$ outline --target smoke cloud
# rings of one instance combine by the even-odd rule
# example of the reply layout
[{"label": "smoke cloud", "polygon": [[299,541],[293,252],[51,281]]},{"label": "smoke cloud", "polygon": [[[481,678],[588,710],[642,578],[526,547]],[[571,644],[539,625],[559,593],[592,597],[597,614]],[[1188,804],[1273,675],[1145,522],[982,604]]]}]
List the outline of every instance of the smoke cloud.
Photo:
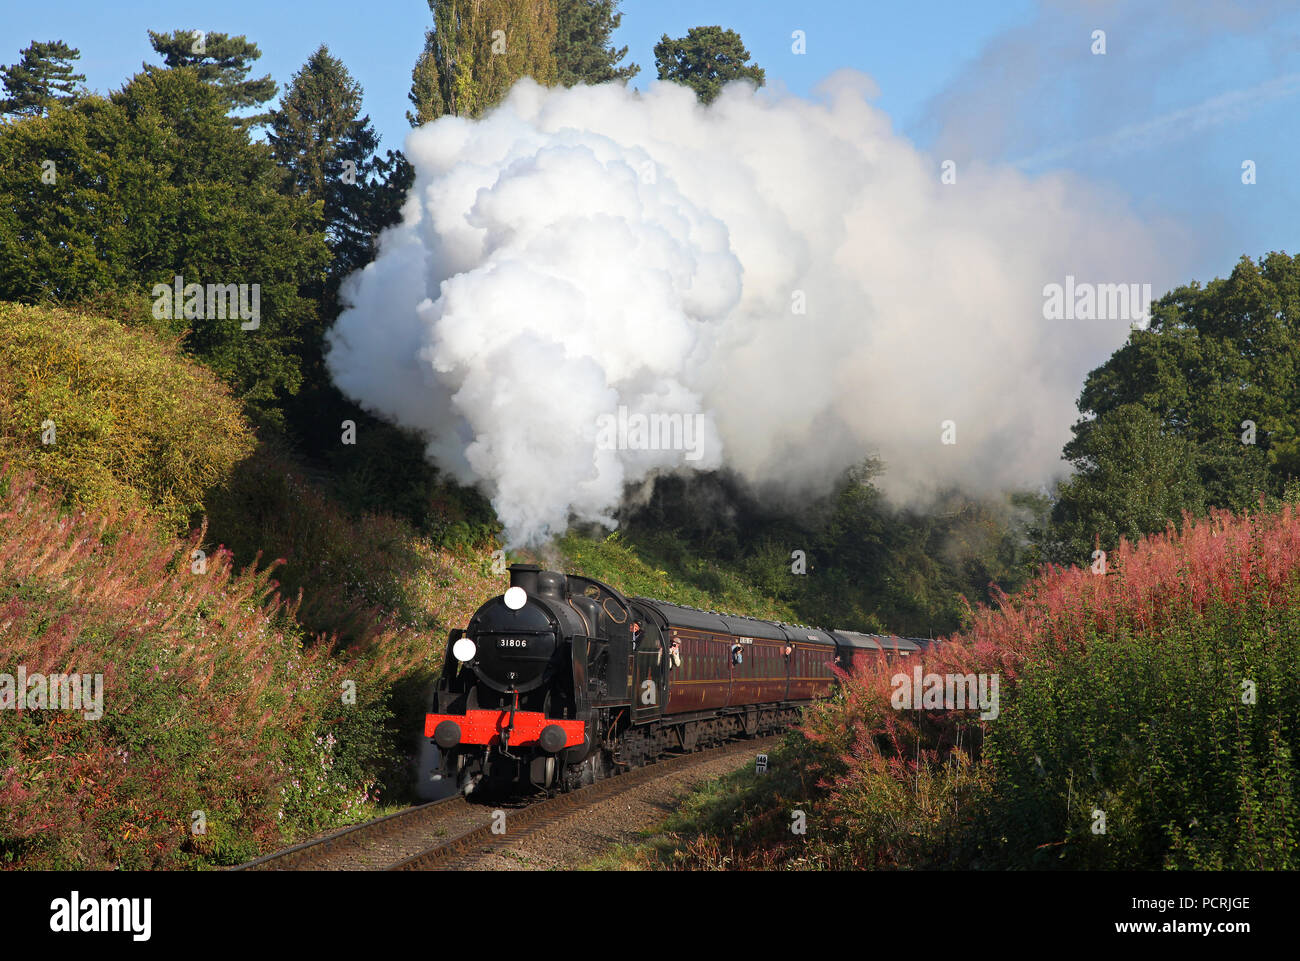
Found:
[{"label": "smoke cloud", "polygon": [[[371,412],[423,433],[431,461],[463,483],[476,484],[491,498],[512,546],[541,544],[577,519],[610,525],[627,488],[663,472],[730,469],[763,491],[788,497],[821,494],[851,465],[875,454],[887,464],[879,485],[900,503],[955,484],[975,494],[1036,486],[1057,474],[1083,376],[1125,340],[1132,318],[1046,320],[1045,285],[1161,283],[1160,242],[1116,197],[1065,174],[1029,177],[1013,168],[965,163],[951,171],[893,131],[889,117],[871,104],[873,84],[861,74],[844,71],[829,77],[813,101],[733,84],[707,109],[684,87],[661,83],[640,94],[615,85],[550,90],[523,80],[500,107],[478,121],[446,117],[411,133],[405,151],[417,174],[399,225],[383,234],[377,259],[345,283],[346,309],[329,335],[328,365],[339,388]],[[683,424],[692,428],[691,449],[679,442]]]}]

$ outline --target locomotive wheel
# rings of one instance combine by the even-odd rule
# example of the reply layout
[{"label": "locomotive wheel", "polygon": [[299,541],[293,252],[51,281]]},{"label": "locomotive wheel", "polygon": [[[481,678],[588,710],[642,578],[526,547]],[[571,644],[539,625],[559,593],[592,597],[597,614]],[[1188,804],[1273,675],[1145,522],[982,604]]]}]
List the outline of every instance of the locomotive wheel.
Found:
[{"label": "locomotive wheel", "polygon": [[609,756],[609,752],[602,748],[595,751],[585,759],[577,764],[569,766],[565,772],[563,789],[567,791],[571,791],[590,784],[609,776],[613,769]]}]

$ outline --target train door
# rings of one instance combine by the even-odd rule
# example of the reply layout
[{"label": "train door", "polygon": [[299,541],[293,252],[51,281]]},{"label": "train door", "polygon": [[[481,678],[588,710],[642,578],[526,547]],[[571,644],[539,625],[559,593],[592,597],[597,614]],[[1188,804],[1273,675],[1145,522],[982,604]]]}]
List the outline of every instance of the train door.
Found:
[{"label": "train door", "polygon": [[807,678],[809,653],[807,648],[797,643],[792,643],[793,651],[790,661],[788,695],[788,700],[804,700],[810,697],[809,686]]},{"label": "train door", "polygon": [[638,622],[640,626],[639,636],[634,639],[634,684],[632,692],[632,714],[635,721],[640,722],[654,717],[661,713],[667,698],[666,679],[666,650],[661,629],[641,610]]}]

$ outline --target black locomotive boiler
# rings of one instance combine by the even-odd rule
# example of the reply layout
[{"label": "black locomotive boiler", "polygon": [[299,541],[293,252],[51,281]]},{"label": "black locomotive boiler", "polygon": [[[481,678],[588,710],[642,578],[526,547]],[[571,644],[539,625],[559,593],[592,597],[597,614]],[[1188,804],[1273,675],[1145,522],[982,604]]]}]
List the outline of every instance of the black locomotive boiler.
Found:
[{"label": "black locomotive boiler", "polygon": [[455,779],[460,790],[505,793],[532,790],[570,790],[625,767],[641,765],[668,751],[691,751],[739,736],[755,736],[788,727],[811,700],[828,694],[834,682],[833,666],[848,667],[856,657],[906,657],[920,650],[910,639],[824,630],[698,610],[645,598],[628,598],[601,581],[515,563],[507,592],[482,604],[464,630],[454,630],[424,732],[440,748],[442,777]]}]

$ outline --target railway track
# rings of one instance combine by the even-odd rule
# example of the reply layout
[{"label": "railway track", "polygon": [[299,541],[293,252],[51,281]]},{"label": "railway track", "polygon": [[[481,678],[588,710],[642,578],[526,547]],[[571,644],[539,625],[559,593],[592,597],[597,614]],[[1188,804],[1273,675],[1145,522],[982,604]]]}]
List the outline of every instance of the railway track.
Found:
[{"label": "railway track", "polygon": [[474,804],[459,796],[419,805],[263,856],[232,870],[452,870],[513,844],[524,837],[573,816],[577,812],[657,778],[723,758],[759,754],[777,745],[782,735],[732,742],[714,749],[671,757],[601,780],[577,790],[541,800],[513,805]]}]

